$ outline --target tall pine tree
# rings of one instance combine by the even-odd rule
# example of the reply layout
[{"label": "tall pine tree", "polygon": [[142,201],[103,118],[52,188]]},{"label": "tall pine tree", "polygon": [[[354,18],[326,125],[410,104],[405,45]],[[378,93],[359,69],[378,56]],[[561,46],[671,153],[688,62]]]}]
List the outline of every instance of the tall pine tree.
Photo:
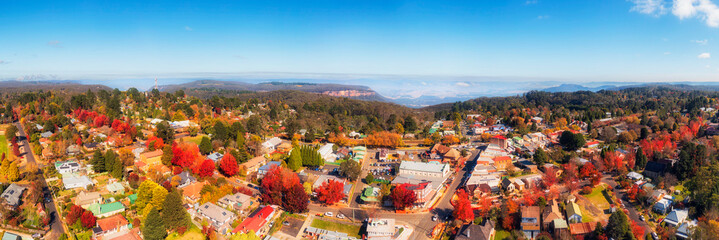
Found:
[{"label": "tall pine tree", "polygon": [[182,205],[182,198],[177,191],[172,191],[167,195],[163,204],[162,218],[164,219],[166,229],[170,231],[177,229],[181,227],[186,227],[190,224],[190,219],[188,214]]},{"label": "tall pine tree", "polygon": [[163,240],[167,234],[166,229],[164,224],[164,220],[162,216],[157,209],[153,207],[148,213],[142,229],[142,233],[145,240]]}]

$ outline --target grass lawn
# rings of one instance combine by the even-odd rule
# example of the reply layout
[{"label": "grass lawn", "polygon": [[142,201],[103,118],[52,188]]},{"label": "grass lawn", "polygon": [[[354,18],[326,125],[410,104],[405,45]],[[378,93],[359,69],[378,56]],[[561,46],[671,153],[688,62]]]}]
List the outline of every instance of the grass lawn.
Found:
[{"label": "grass lawn", "polygon": [[313,227],[327,230],[346,233],[350,236],[353,237],[360,238],[359,232],[360,230],[360,226],[351,225],[343,224],[327,221],[326,221],[319,219],[314,219],[311,224],[311,227]]},{"label": "grass lawn", "polygon": [[193,137],[186,137],[182,139],[185,141],[187,141],[192,142],[198,145],[199,147],[202,137],[207,135],[203,134],[198,134],[197,136]]},{"label": "grass lawn", "polygon": [[588,210],[587,210],[581,205],[579,205],[580,209],[582,213],[582,222],[591,222],[595,221],[594,216],[590,214]]},{"label": "grass lawn", "polygon": [[168,236],[167,236],[166,240],[177,240],[181,239],[186,240],[204,240],[205,236],[202,234],[200,229],[193,224],[192,224],[190,229],[187,230],[184,234],[180,236],[178,233],[174,232]]},{"label": "grass lawn", "polygon": [[2,154],[6,154],[7,156],[8,147],[8,143],[6,138],[5,135],[0,135],[0,153]]},{"label": "grass lawn", "polygon": [[608,209],[610,208],[610,204],[602,192],[605,189],[603,185],[598,185],[600,186],[595,187],[591,193],[584,196],[588,199],[596,206],[601,209]]},{"label": "grass lawn", "polygon": [[506,238],[511,237],[511,233],[505,230],[496,230],[495,237],[494,235],[494,240],[504,240]]}]

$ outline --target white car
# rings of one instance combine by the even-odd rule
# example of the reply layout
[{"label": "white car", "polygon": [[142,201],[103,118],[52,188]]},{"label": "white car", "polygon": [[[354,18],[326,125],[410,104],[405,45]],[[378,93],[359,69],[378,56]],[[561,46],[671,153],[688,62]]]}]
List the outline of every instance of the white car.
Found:
[{"label": "white car", "polygon": [[342,219],[346,218],[345,217],[343,214],[339,213],[337,214],[337,218]]},{"label": "white car", "polygon": [[333,215],[333,213],[331,212],[326,212],[324,215],[328,217],[332,217]]}]

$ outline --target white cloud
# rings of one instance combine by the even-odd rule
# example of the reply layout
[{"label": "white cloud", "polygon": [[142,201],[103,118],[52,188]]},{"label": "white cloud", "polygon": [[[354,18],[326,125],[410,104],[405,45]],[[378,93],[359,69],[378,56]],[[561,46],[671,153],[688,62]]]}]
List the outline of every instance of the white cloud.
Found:
[{"label": "white cloud", "polygon": [[538,20],[542,20],[550,18],[550,16],[548,15],[541,15],[537,17]]},{"label": "white cloud", "polygon": [[635,4],[630,10],[631,11],[639,12],[639,13],[651,15],[658,16],[662,15],[666,13],[666,9],[664,0],[627,0]]},{"label": "white cloud", "polygon": [[60,47],[63,47],[59,44],[61,44],[61,42],[57,40],[52,40],[54,41],[49,41],[47,44],[52,47],[62,48]]},{"label": "white cloud", "polygon": [[193,31],[193,29],[191,27],[187,26],[186,26],[183,28],[187,31]]},{"label": "white cloud", "polygon": [[696,17],[704,21],[708,26],[713,27],[719,27],[719,7],[715,3],[710,0],[674,0],[674,5],[672,11],[673,14],[681,19]]},{"label": "white cloud", "polygon": [[465,87],[469,87],[470,85],[469,83],[465,82],[459,82],[455,83],[456,86]]},{"label": "white cloud", "polygon": [[705,40],[692,40],[692,42],[702,45],[706,45],[708,43],[708,39],[703,39]]},{"label": "white cloud", "polygon": [[671,1],[665,0],[626,0],[634,4],[630,10],[632,11],[655,16],[664,15],[667,11],[668,6],[671,6],[671,13],[681,20],[691,18],[697,18],[703,21],[710,27],[719,27],[719,7],[711,0],[675,0]]},{"label": "white cloud", "polygon": [[702,53],[698,55],[697,58],[702,59],[707,59],[711,58],[711,57],[710,53]]}]

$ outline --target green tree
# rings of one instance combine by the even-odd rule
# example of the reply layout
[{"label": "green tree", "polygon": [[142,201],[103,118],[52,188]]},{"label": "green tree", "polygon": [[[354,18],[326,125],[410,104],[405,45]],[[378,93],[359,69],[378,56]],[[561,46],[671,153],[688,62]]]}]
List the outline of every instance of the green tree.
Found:
[{"label": "green tree", "polygon": [[152,192],[155,187],[158,186],[156,183],[150,180],[144,180],[140,185],[138,189],[138,194],[136,202],[137,209],[144,209],[148,203],[150,203],[152,199]]},{"label": "green tree", "polygon": [[299,150],[295,148],[291,151],[288,162],[288,167],[294,171],[295,171],[299,170],[302,166],[303,161],[300,155],[301,155]]},{"label": "green tree", "polygon": [[110,173],[112,173],[114,170],[115,165],[116,167],[116,160],[117,162],[116,156],[113,150],[107,150],[104,155],[104,162],[105,170]]},{"label": "green tree", "polygon": [[358,178],[361,172],[361,167],[358,162],[357,162],[353,160],[348,160],[346,161],[341,163],[339,169],[340,174],[345,177],[352,181],[353,181]]},{"label": "green tree", "polygon": [[113,169],[111,173],[112,177],[117,178],[115,179],[121,180],[123,176],[124,170],[122,162],[116,160],[114,163]]},{"label": "green tree", "polygon": [[212,150],[212,146],[210,138],[203,136],[200,143],[199,148],[200,152],[204,155],[205,155],[209,154]]},{"label": "green tree", "polygon": [[166,144],[167,144],[171,143],[174,139],[174,131],[171,127],[166,121],[161,121],[163,122],[158,123],[156,127],[156,131],[157,137],[162,138]]},{"label": "green tree", "polygon": [[606,229],[606,235],[611,238],[616,239],[635,239],[631,230],[628,219],[624,212],[620,211],[615,211],[617,212],[612,213],[609,218],[608,223]]},{"label": "green tree", "polygon": [[566,150],[570,151],[574,151],[580,148],[585,145],[585,140],[582,134],[580,133],[575,134],[570,131],[564,131],[561,135],[560,139],[560,143]]},{"label": "green tree", "polygon": [[18,128],[13,124],[10,125],[10,126],[6,128],[5,133],[6,140],[9,141],[15,137],[17,132],[18,132]]},{"label": "green tree", "polygon": [[102,154],[99,150],[96,150],[93,155],[92,161],[93,167],[93,171],[95,171],[97,173],[105,172],[106,171],[105,164],[104,156]]},{"label": "green tree", "polygon": [[215,139],[223,141],[227,140],[229,135],[228,134],[228,130],[224,123],[221,121],[216,121],[214,125],[214,130],[213,139]]},{"label": "green tree", "polygon": [[172,164],[171,162],[173,157],[174,157],[174,154],[172,150],[172,146],[168,144],[169,145],[164,146],[163,150],[163,154],[161,158],[162,164],[169,167],[173,165]]},{"label": "green tree", "polygon": [[166,228],[164,224],[164,220],[162,216],[159,212],[157,208],[153,207],[148,213],[142,229],[142,233],[145,240],[162,240],[167,236]]},{"label": "green tree", "polygon": [[372,184],[374,181],[374,177],[372,173],[373,172],[368,172],[368,173],[365,178],[366,185],[367,184]]},{"label": "green tree", "polygon": [[187,212],[182,205],[182,198],[180,194],[176,191],[171,191],[166,197],[163,203],[162,217],[164,220],[166,229],[170,231],[177,229],[181,227],[188,227],[190,223],[190,218]]},{"label": "green tree", "polygon": [[548,156],[544,150],[540,147],[535,152],[533,156],[533,159],[536,165],[539,167],[543,166],[547,161],[548,160]]},{"label": "green tree", "polygon": [[254,116],[250,116],[247,121],[246,126],[247,131],[254,134],[260,134],[262,129],[262,121],[258,115],[252,115]]},{"label": "green tree", "polygon": [[410,115],[409,115],[405,117],[404,122],[404,127],[405,131],[409,132],[413,132],[417,130],[418,129],[416,120]]},{"label": "green tree", "polygon": [[635,170],[639,170],[643,169],[646,165],[648,160],[642,149],[643,148],[638,148],[636,154]]}]

